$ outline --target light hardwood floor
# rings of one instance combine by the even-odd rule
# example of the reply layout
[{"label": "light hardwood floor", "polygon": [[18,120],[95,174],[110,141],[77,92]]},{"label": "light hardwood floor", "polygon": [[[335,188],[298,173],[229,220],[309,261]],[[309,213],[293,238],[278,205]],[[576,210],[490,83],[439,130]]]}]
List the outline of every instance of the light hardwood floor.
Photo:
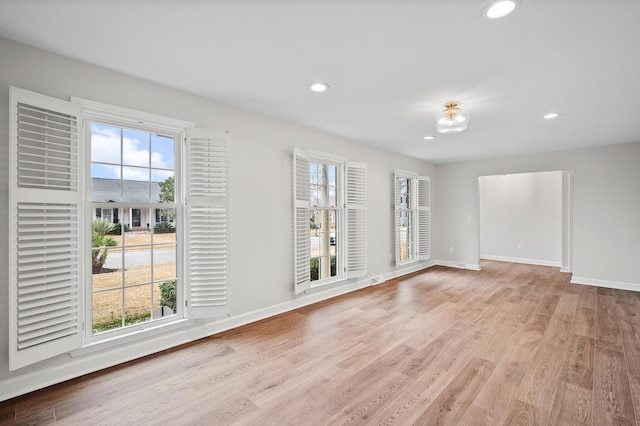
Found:
[{"label": "light hardwood floor", "polygon": [[207,424],[288,425],[362,424],[483,425],[639,424],[640,418],[640,293],[568,284],[569,274],[559,273],[556,268],[483,261],[479,272],[436,267],[272,318],[0,403],[0,424],[45,424],[53,422],[76,425]]}]

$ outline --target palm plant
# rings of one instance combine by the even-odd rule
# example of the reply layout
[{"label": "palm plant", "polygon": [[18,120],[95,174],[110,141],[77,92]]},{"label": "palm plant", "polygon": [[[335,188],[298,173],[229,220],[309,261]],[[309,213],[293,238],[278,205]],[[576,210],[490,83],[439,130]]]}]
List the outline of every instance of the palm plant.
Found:
[{"label": "palm plant", "polygon": [[107,247],[111,247],[117,245],[117,242],[106,234],[114,229],[114,225],[105,219],[94,219],[92,225],[92,244],[93,248],[92,253],[92,267],[94,272],[99,271],[103,266],[106,261],[108,254]]}]

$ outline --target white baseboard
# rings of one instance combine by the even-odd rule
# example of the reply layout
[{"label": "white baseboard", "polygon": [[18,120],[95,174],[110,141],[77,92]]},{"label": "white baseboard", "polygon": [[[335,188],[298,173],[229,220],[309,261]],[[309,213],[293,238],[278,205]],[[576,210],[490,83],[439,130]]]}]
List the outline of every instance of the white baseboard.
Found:
[{"label": "white baseboard", "polygon": [[543,266],[562,267],[562,263],[556,261],[536,259],[522,258],[511,257],[480,254],[480,259],[509,262],[515,263],[519,263]]},{"label": "white baseboard", "polygon": [[436,265],[435,261],[429,260],[427,261],[422,261],[414,263],[410,265],[383,275],[385,281],[397,278],[401,276],[405,275],[425,269],[429,268]]},{"label": "white baseboard", "polygon": [[2,401],[55,384],[155,353],[264,319],[373,285],[378,285],[385,281],[427,268],[436,264],[431,261],[413,263],[408,267],[400,269],[378,276],[361,278],[360,280],[331,288],[313,290],[289,301],[242,314],[207,322],[203,320],[185,321],[184,327],[167,327],[165,332],[156,334],[140,340],[126,341],[103,350],[96,348],[83,348],[73,352],[73,356],[66,354],[44,362],[49,364],[39,369],[0,381],[0,401]]},{"label": "white baseboard", "polygon": [[454,268],[460,269],[464,269],[478,271],[482,270],[478,264],[468,264],[468,263],[453,261],[437,260],[433,262],[435,265]]},{"label": "white baseboard", "polygon": [[[50,364],[34,371],[0,381],[0,401],[2,401],[78,377],[129,361],[133,360],[199,339],[207,336],[203,327],[194,325],[187,329],[183,329],[150,337],[141,341],[116,346],[104,351],[93,351],[83,356],[73,357],[69,354],[62,355],[51,360],[44,361]],[[61,360],[65,360],[64,364],[60,365]]]},{"label": "white baseboard", "polygon": [[615,281],[596,279],[584,277],[579,277],[573,276],[570,283],[575,284],[587,285],[614,289],[636,291],[640,291],[640,283],[631,283]]}]

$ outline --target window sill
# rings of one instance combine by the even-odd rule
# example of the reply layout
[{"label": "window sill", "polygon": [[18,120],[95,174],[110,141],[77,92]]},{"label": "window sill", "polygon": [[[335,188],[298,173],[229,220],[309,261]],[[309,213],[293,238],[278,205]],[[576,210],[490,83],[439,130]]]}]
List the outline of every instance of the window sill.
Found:
[{"label": "window sill", "polygon": [[332,279],[328,279],[323,281],[316,281],[311,283],[309,287],[311,290],[316,289],[320,289],[325,288],[332,285],[345,283],[348,280],[345,278],[336,278]]},{"label": "window sill", "polygon": [[129,344],[142,343],[146,340],[150,340],[154,337],[165,334],[174,330],[180,329],[192,324],[194,320],[186,319],[181,319],[168,323],[152,326],[129,333],[125,335],[113,336],[113,337],[90,341],[80,348],[68,352],[72,358],[88,355],[97,352],[101,352],[107,349]]},{"label": "window sill", "polygon": [[418,259],[412,259],[408,260],[396,262],[396,266],[404,266],[417,263],[421,260]]}]

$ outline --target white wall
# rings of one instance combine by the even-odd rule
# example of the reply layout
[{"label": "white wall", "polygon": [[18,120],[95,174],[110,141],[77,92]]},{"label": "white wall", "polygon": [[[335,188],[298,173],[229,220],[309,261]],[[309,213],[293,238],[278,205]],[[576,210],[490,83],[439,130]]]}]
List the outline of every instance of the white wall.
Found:
[{"label": "white wall", "polygon": [[[73,359],[65,355],[13,372],[8,371],[8,317],[0,314],[0,399],[88,372],[107,365],[159,350],[166,346],[192,340],[222,329],[351,290],[371,281],[346,282],[323,291],[297,297],[293,293],[292,212],[292,153],[295,146],[329,153],[368,163],[368,277],[388,277],[399,273],[390,257],[392,252],[392,175],[396,168],[412,170],[424,175],[433,175],[435,169],[427,163],[374,149],[324,133],[238,109],[190,94],[116,73],[0,39],[0,179],[0,217],[7,218],[9,89],[11,85],[66,100],[74,96],[194,122],[196,126],[230,130],[231,135],[230,162],[230,190],[231,194],[229,296],[232,317],[217,321],[196,321],[189,329],[163,335],[143,344],[131,343],[108,351],[77,353]],[[0,281],[0,313],[8,312],[7,281],[7,244],[0,246],[0,269],[4,278]],[[8,222],[0,220],[0,241],[8,242]]]},{"label": "white wall", "polygon": [[479,177],[479,206],[480,258],[555,266],[561,267],[562,256],[562,171],[484,176]]},{"label": "white wall", "polygon": [[[435,190],[435,213],[433,231],[433,258],[470,265],[477,264],[479,255],[479,213],[478,177],[486,175],[565,170],[573,173],[573,234],[572,263],[573,281],[576,282],[640,290],[640,270],[637,265],[640,253],[640,198],[640,142],[634,143],[540,154],[438,165],[436,169],[437,183]],[[455,253],[449,253],[449,246],[455,246]]]}]

